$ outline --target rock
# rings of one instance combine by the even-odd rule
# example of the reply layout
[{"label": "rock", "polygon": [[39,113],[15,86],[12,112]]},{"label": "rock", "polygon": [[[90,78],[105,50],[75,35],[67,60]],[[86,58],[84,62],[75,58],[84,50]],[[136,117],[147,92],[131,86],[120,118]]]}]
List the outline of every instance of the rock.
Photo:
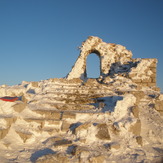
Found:
[{"label": "rock", "polygon": [[89,161],[91,163],[103,163],[105,159],[105,156],[103,155],[99,155],[101,156],[95,156],[90,158]]},{"label": "rock", "polygon": [[163,100],[157,100],[155,105],[155,109],[158,111],[163,111]]},{"label": "rock", "polygon": [[131,109],[131,111],[135,117],[136,118],[140,117],[139,116],[139,108],[136,104],[136,106],[133,106]]},{"label": "rock", "polygon": [[59,138],[60,139],[56,140],[55,139],[54,146],[67,146],[73,143],[72,142],[72,141],[67,139]]},{"label": "rock", "polygon": [[75,119],[76,118],[76,114],[71,112],[63,112],[62,117],[62,119],[69,119],[67,118],[71,119]]},{"label": "rock", "polygon": [[62,154],[58,153],[56,154],[49,154],[41,157],[36,160],[36,163],[70,163],[70,161],[68,157],[64,154],[60,153]]},{"label": "rock", "polygon": [[65,121],[62,122],[61,131],[63,132],[67,132],[69,129],[71,124],[69,122]]},{"label": "rock", "polygon": [[120,144],[116,143],[111,143],[110,145],[110,149],[114,149],[118,150],[120,148]]},{"label": "rock", "polygon": [[98,124],[97,127],[98,133],[97,131],[96,137],[103,140],[110,140],[111,139],[110,136],[108,129],[108,126],[105,124]]},{"label": "rock", "polygon": [[57,111],[47,110],[32,110],[38,114],[42,115],[43,117],[49,119],[60,120],[61,118],[61,113]]},{"label": "rock", "polygon": [[82,124],[78,126],[74,129],[74,134],[76,134],[82,130],[88,130],[88,127],[89,129],[92,125],[92,123],[86,123]]},{"label": "rock", "polygon": [[18,103],[14,105],[13,106],[13,107],[15,111],[20,113],[21,112],[24,110],[27,105],[26,103]]},{"label": "rock", "polygon": [[29,133],[24,133],[17,131],[16,132],[20,137],[23,141],[25,143],[27,139],[28,139],[33,135]]},{"label": "rock", "polygon": [[110,129],[113,134],[118,135],[120,131],[119,128],[118,130],[114,124],[108,127],[110,128]]},{"label": "rock", "polygon": [[8,134],[9,130],[10,129],[0,129],[0,139],[2,139]]},{"label": "rock", "polygon": [[134,135],[139,136],[141,132],[141,121],[140,120],[136,120],[138,121],[133,125],[130,127],[129,131],[133,133]]},{"label": "rock", "polygon": [[10,128],[13,123],[16,123],[14,122],[18,119],[15,117],[8,117],[6,118],[5,119],[6,123],[7,121],[7,127],[9,127]]},{"label": "rock", "polygon": [[31,82],[31,86],[34,87],[38,87],[38,82]]},{"label": "rock", "polygon": [[142,137],[141,136],[137,136],[136,139],[137,143],[142,146],[143,144]]}]

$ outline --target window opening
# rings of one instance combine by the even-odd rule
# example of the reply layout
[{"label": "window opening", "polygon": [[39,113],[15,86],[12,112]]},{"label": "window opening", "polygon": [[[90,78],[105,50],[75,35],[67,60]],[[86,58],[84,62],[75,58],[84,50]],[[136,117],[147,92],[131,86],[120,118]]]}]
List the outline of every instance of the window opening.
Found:
[{"label": "window opening", "polygon": [[90,53],[92,54],[88,55],[86,63],[86,68],[87,78],[99,78],[100,74],[100,57],[95,53]]}]

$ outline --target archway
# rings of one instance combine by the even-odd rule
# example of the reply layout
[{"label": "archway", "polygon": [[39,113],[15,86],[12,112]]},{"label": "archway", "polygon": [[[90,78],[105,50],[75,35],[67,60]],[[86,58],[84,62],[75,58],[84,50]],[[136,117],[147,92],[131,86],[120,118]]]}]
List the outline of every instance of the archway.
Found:
[{"label": "archway", "polygon": [[100,56],[98,54],[94,53],[90,53],[87,57],[86,62],[86,77],[89,78],[99,78],[99,77],[101,73],[101,65]]}]

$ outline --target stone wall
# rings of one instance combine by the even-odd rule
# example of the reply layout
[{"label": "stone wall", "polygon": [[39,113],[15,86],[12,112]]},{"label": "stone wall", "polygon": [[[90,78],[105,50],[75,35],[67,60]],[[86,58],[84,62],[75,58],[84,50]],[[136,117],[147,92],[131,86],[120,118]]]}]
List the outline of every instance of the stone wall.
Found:
[{"label": "stone wall", "polygon": [[146,59],[133,59],[132,56],[132,52],[128,50],[124,46],[116,44],[108,43],[103,42],[100,38],[91,36],[84,42],[83,42],[81,47],[80,48],[80,53],[78,58],[75,64],[70,72],[67,76],[68,80],[72,79],[79,78],[83,80],[88,80],[87,75],[86,64],[87,56],[92,53],[95,53],[100,59],[100,74],[99,79],[104,79],[107,77],[114,78],[115,76],[118,77],[124,77],[130,79],[135,83],[138,85],[143,86],[152,87],[156,87],[156,75],[157,59],[152,58]]},{"label": "stone wall", "polygon": [[101,40],[100,38],[91,36],[84,42],[83,42],[81,47],[80,48],[80,54],[74,66],[70,72],[67,77],[67,79],[79,78],[84,79],[87,77],[86,70],[86,60],[88,55],[92,53],[96,53],[99,56],[100,60],[100,66],[101,74],[102,76],[106,76],[108,73],[110,69],[112,63],[119,62],[123,63],[131,60],[132,55],[131,51],[128,50],[123,46],[110,43],[106,43]]}]

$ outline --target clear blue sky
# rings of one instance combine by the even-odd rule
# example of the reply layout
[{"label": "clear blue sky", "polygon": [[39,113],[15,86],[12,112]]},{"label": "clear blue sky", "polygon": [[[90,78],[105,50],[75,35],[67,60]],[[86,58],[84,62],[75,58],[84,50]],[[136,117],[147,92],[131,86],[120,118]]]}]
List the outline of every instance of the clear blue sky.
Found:
[{"label": "clear blue sky", "polygon": [[[126,46],[126,48],[132,51],[134,58],[158,58],[157,84],[163,90],[163,77],[162,73],[163,63],[163,0],[0,0],[0,71],[0,85],[5,84],[12,85],[21,83],[21,81],[37,81],[55,77],[57,78],[66,76],[75,62],[79,54],[78,46],[90,35],[101,37],[105,42],[120,44]],[[96,58],[92,58],[90,67],[97,64]],[[89,71],[95,72],[93,68]]]}]

